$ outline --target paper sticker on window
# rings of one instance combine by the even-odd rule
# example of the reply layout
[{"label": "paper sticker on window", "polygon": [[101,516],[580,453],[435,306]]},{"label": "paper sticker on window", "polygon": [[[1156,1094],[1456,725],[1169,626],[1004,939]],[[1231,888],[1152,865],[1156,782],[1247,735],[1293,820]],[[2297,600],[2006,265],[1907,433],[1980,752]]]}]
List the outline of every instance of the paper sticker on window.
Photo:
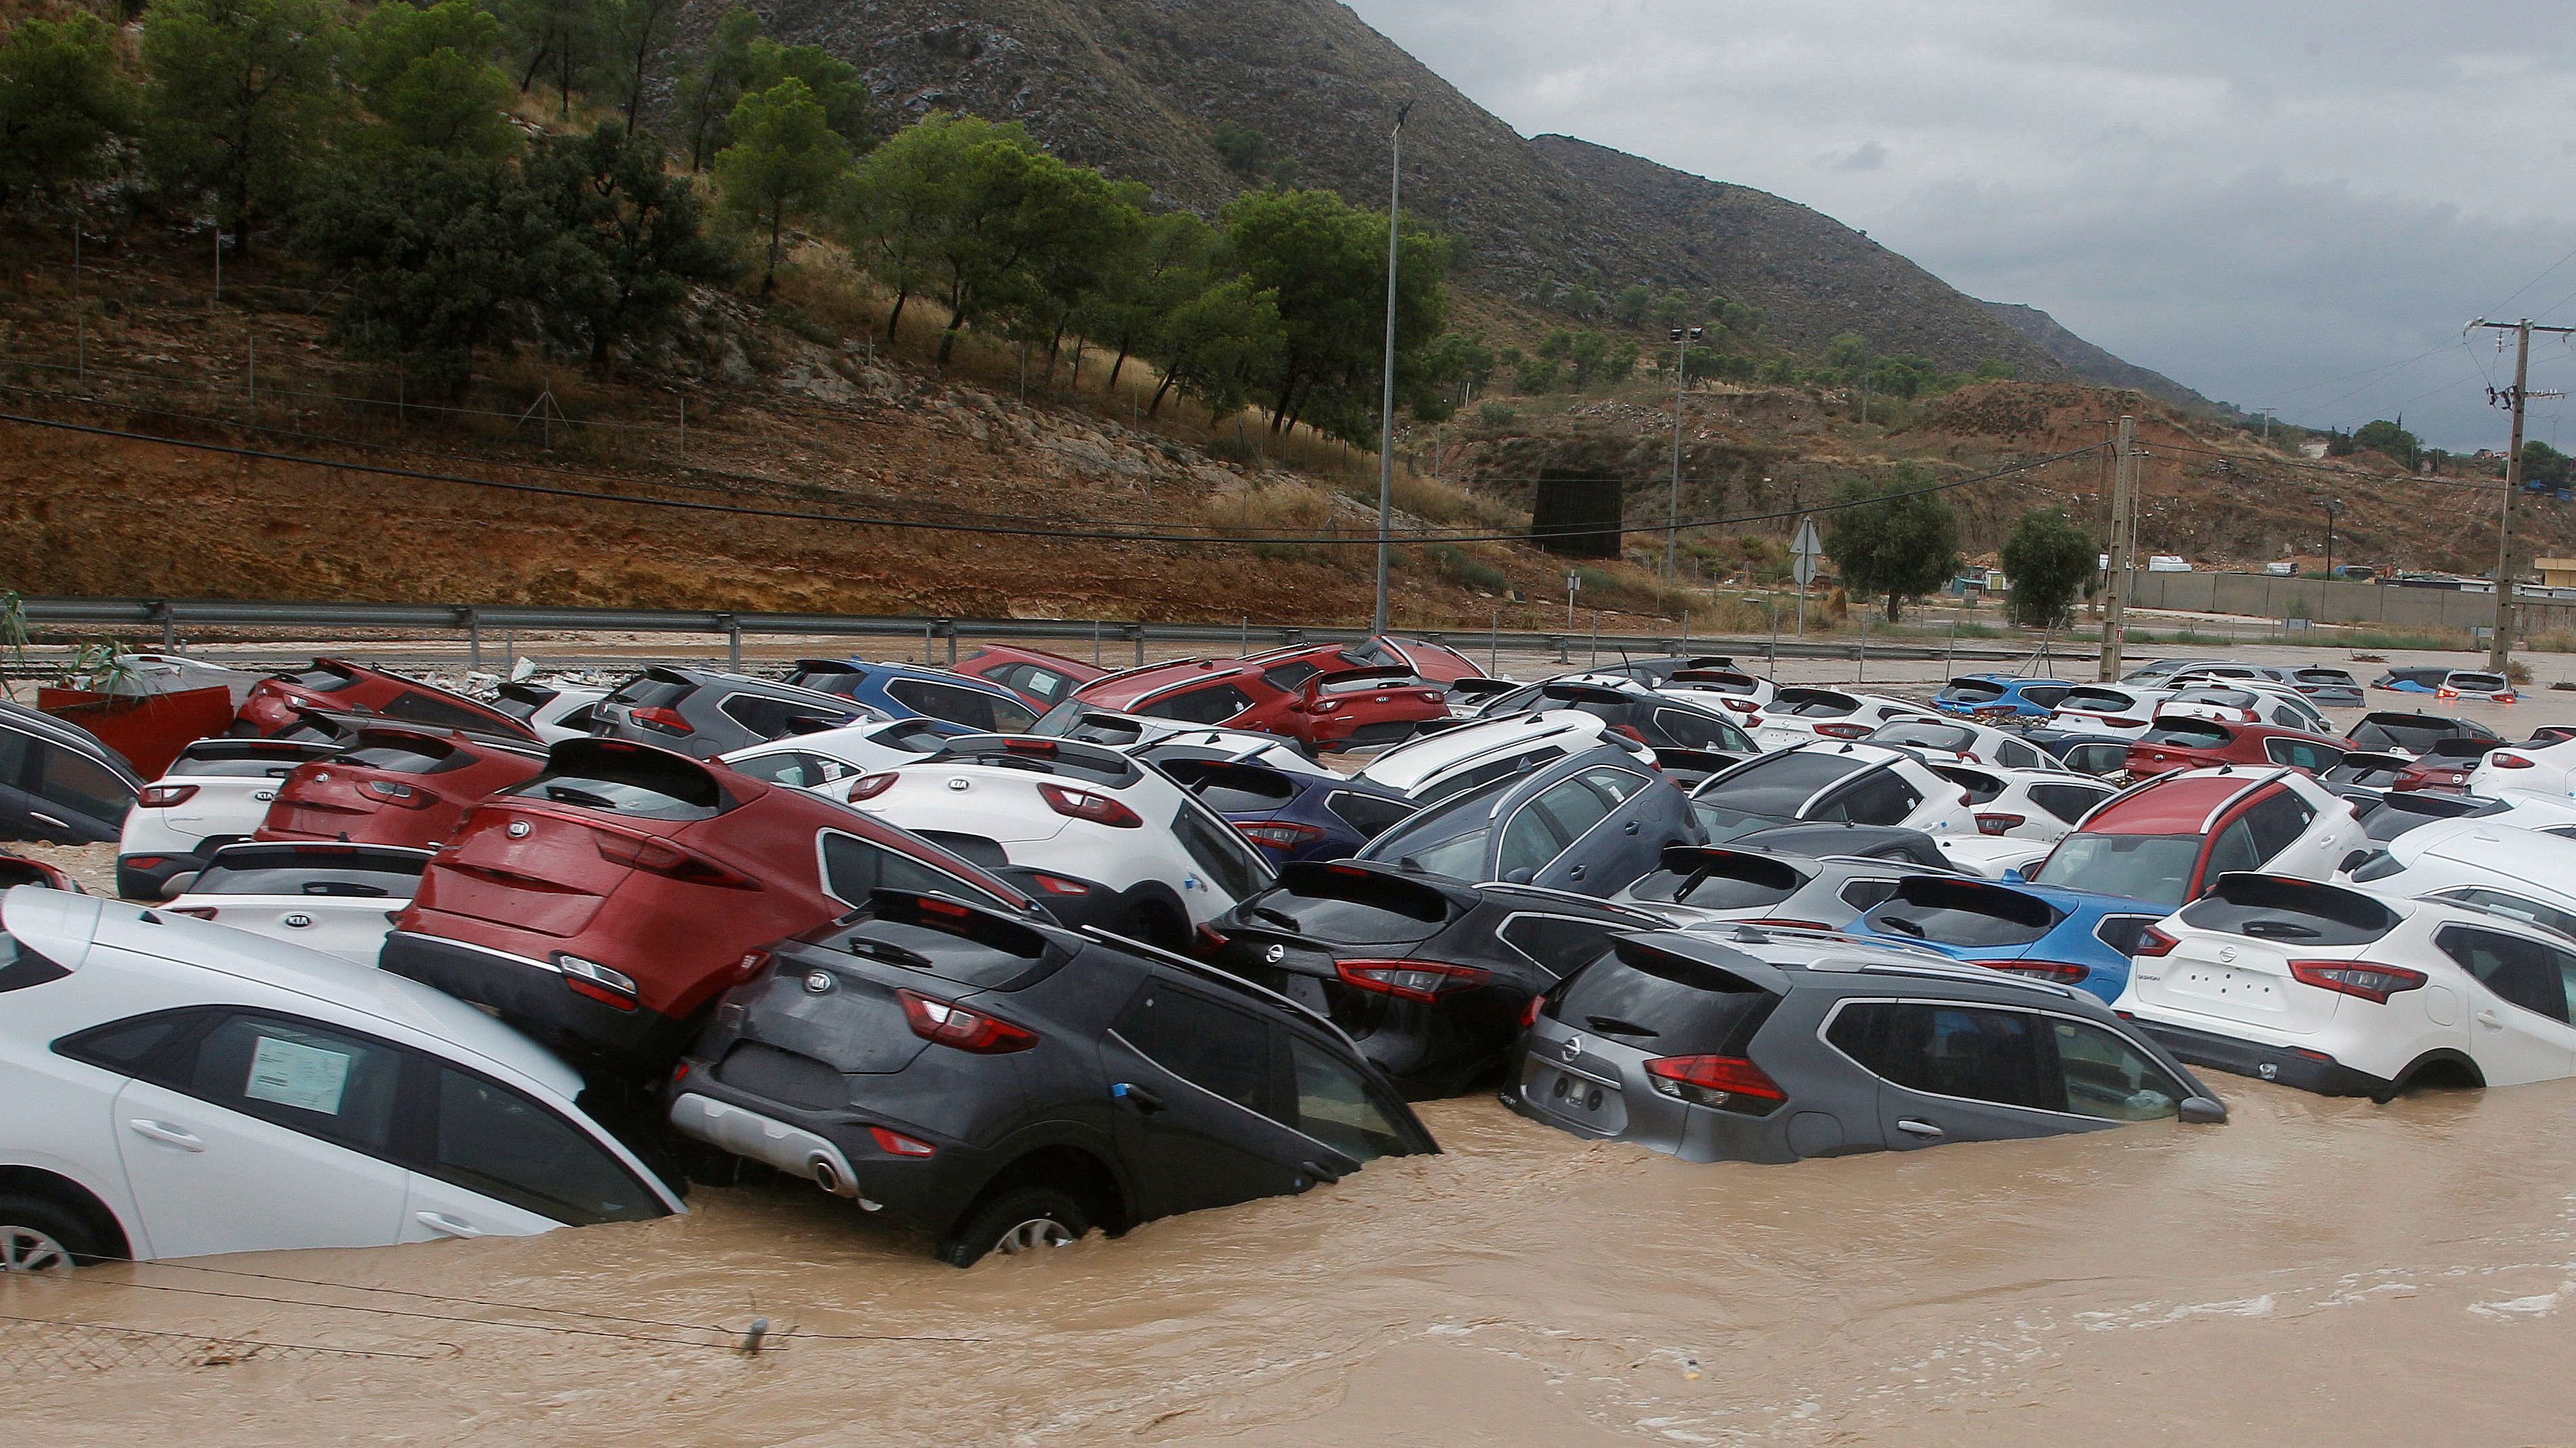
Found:
[{"label": "paper sticker on window", "polygon": [[262,1035],[258,1039],[243,1094],[248,1098],[337,1116],[349,1073],[351,1055]]}]

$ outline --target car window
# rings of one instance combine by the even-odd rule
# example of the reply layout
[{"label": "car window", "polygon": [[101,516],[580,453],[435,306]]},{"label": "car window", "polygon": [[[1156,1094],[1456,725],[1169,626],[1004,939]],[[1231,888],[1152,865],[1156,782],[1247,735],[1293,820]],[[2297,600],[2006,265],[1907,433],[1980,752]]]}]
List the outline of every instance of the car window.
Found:
[{"label": "car window", "polygon": [[736,693],[724,699],[719,706],[720,711],[745,728],[765,739],[778,739],[792,734],[839,726],[858,716],[845,712],[829,712],[793,702],[750,693]]},{"label": "car window", "polygon": [[1853,909],[1865,912],[1890,899],[1899,887],[1896,880],[1863,878],[1847,882],[1838,893],[1838,898]]},{"label": "car window", "polygon": [[2104,742],[2071,747],[2063,759],[2069,768],[2086,773],[2104,775],[2124,768],[2126,763],[2126,744]]},{"label": "car window", "polygon": [[988,696],[975,691],[922,680],[898,678],[886,684],[887,695],[916,713],[957,723],[988,732],[996,728]]},{"label": "car window", "polygon": [[1648,788],[1651,782],[1645,775],[1629,770],[1606,767],[1587,769],[1579,778],[1605,796],[1610,807],[1622,804]]},{"label": "car window", "polygon": [[1722,970],[1633,943],[1614,946],[1617,954],[1580,971],[1544,1009],[1548,1017],[1580,1030],[1618,1037],[1633,1045],[1650,1045],[1657,1054],[1741,1054],[1780,998]]},{"label": "car window", "polygon": [[1975,752],[1977,737],[1972,731],[1958,726],[1925,721],[1898,721],[1881,727],[1871,737],[1872,743],[1927,749],[1949,753],[1966,754]]},{"label": "car window", "polygon": [[2561,1023],[2570,1021],[2570,994],[2576,991],[2576,954],[2502,932],[2455,925],[2442,928],[2435,936],[2436,945],[2496,996],[2516,1006]]},{"label": "car window", "polygon": [[2317,811],[2295,791],[2283,789],[2251,806],[2241,818],[2250,831],[2258,861],[2268,861],[2296,842],[2306,831]]},{"label": "car window", "polygon": [[1270,1062],[1267,1025],[1255,1017],[1177,987],[1162,979],[1149,980],[1121,1013],[1113,1027],[1131,1046],[1175,1075],[1238,1105],[1269,1115]]},{"label": "car window", "polygon": [[824,887],[834,898],[853,906],[867,904],[871,890],[880,889],[941,893],[983,901],[991,899],[989,893],[901,853],[840,831],[823,831],[821,840]]},{"label": "car window", "polygon": [[1652,714],[1653,723],[1658,732],[1671,741],[1672,747],[1708,750],[1742,750],[1750,741],[1738,742],[1741,733],[1723,721],[1693,711],[1673,708],[1659,708]]},{"label": "car window", "polygon": [[1407,819],[1414,811],[1407,803],[1349,790],[1331,792],[1326,801],[1328,810],[1364,837],[1373,838]]},{"label": "car window", "polygon": [[2001,795],[2007,783],[2000,777],[1980,771],[1958,768],[1945,768],[1942,772],[1944,778],[1959,786],[1968,795],[1973,804],[1985,804]]},{"label": "car window", "polygon": [[2225,746],[2233,737],[2232,732],[2214,723],[2186,716],[2164,716],[2140,736],[2141,743],[2196,749],[2215,749]]},{"label": "car window", "polygon": [[1262,680],[1285,693],[1296,694],[1304,684],[1322,671],[1318,665],[1305,661],[1293,661],[1269,667],[1262,671]]},{"label": "car window", "polygon": [[[2038,884],[2068,886],[2176,906],[2183,905],[2204,838],[2196,835],[2143,835],[2077,833],[2067,836],[2047,858],[2033,881]],[[2250,842],[2243,851],[2250,856]]]},{"label": "car window", "polygon": [[267,895],[408,899],[416,893],[426,857],[384,854],[353,857],[335,856],[323,850],[252,846],[228,848],[203,870],[189,887],[190,894]]},{"label": "car window", "polygon": [[1498,932],[1504,941],[1561,979],[1588,964],[1609,950],[1611,932],[1625,927],[1566,917],[1533,914],[1513,916]]},{"label": "car window", "polygon": [[1504,778],[1531,770],[1565,757],[1567,750],[1558,745],[1546,745],[1506,759],[1496,760],[1447,776],[1420,792],[1419,799],[1422,804],[1435,803]]},{"label": "car window", "polygon": [[1145,716],[1201,724],[1220,724],[1245,712],[1252,702],[1251,697],[1231,684],[1221,683],[1164,696],[1137,706],[1134,712]]},{"label": "car window", "polygon": [[1875,1075],[1898,1086],[1929,1094],[2039,1110],[2063,1110],[2066,1089],[2042,1043],[2042,1018],[2034,1013],[1948,1004],[1897,1002],[1852,1002],[1840,1009],[1827,1033],[1828,1041]]},{"label": "car window", "polygon": [[2202,878],[2205,887],[2226,873],[2255,870],[2264,859],[2247,818],[2242,815],[2221,829],[2211,847]]},{"label": "car window", "polygon": [[2051,767],[2052,762],[2037,748],[2019,740],[2003,740],[1996,745],[1995,756],[1997,762],[2010,768],[2042,769]]},{"label": "car window", "polygon": [[1983,703],[2002,698],[2007,691],[2006,685],[1995,681],[1963,678],[1952,680],[1936,697],[1952,702]]},{"label": "car window", "polygon": [[2106,789],[2092,789],[2073,784],[2038,784],[2030,787],[2027,792],[2032,801],[2057,819],[2072,824],[2078,821],[2092,808],[2113,793]]},{"label": "car window", "polygon": [[[1542,869],[1571,843],[1572,839],[1560,826],[1555,815],[1539,808],[1540,801],[1534,801],[1516,811],[1504,828],[1499,858],[1496,865],[1497,878],[1510,879],[1523,870],[1533,874]],[[1427,868],[1431,863],[1427,854],[1424,859]],[[1579,782],[1567,781],[1578,788]]]},{"label": "car window", "polygon": [[1792,819],[1806,802],[1831,784],[1870,767],[1870,761],[1823,750],[1796,750],[1763,756],[1702,788],[1694,800],[1718,812],[1722,823],[1737,823],[1747,818]]},{"label": "car window", "polygon": [[496,721],[480,711],[427,692],[407,690],[385,704],[380,712],[386,717],[457,728],[493,731]]},{"label": "car window", "polygon": [[1266,883],[1266,872],[1240,834],[1230,827],[1208,818],[1201,808],[1185,800],[1172,821],[1173,834],[1199,868],[1205,871],[1217,888],[1237,900],[1249,897]]},{"label": "car window", "polygon": [[67,977],[70,973],[66,968],[24,945],[6,933],[0,933],[0,994],[31,987]]},{"label": "car window", "polygon": [[134,795],[125,781],[101,763],[83,754],[38,739],[28,742],[33,756],[28,791],[95,819],[114,820],[124,815]]},{"label": "car window", "polygon": [[2019,892],[1930,877],[1906,883],[1899,897],[1890,898],[1869,911],[1863,923],[1877,933],[1965,948],[1997,948],[2027,945],[2047,935],[2063,917],[2038,897]]},{"label": "car window", "polygon": [[381,737],[340,755],[341,762],[356,766],[410,774],[429,774],[467,767],[475,762],[475,756],[440,740],[412,739],[394,742]]},{"label": "car window", "polygon": [[688,821],[712,818],[732,806],[711,772],[695,764],[654,750],[590,743],[578,757],[565,754],[572,745],[558,746],[555,757],[564,761],[562,769],[552,767],[524,782],[496,793],[495,798],[518,796],[666,821]]},{"label": "car window", "polygon": [[2025,686],[2020,692],[2022,698],[2038,707],[2053,709],[2064,699],[2069,690],[2067,686],[2047,685]]},{"label": "car window", "polygon": [[430,1176],[570,1225],[654,1219],[666,1213],[656,1195],[594,1139],[534,1099],[443,1063],[438,1071],[435,1133],[425,1165]]},{"label": "car window", "polygon": [[392,1134],[402,1057],[398,1049],[308,1022],[265,1015],[235,1014],[216,1026],[198,1045],[181,1089],[201,1099],[304,1133],[370,1152],[385,1152]]},{"label": "car window", "polygon": [[2131,1122],[2175,1117],[2186,1092],[2169,1072],[2133,1044],[2098,1025],[2052,1017],[2055,1052],[2065,1080],[2065,1111],[2098,1119]]},{"label": "car window", "polygon": [[1900,825],[1922,801],[1922,796],[1904,779],[1891,769],[1876,771],[1835,792],[1817,806],[1809,817],[1818,821],[1882,825]]},{"label": "car window", "polygon": [[1035,697],[1051,706],[1062,699],[1070,690],[1072,680],[1058,672],[1032,664],[1016,663],[1003,666],[989,672],[986,677]]},{"label": "car window", "polygon": [[1407,1152],[1405,1137],[1381,1095],[1356,1068],[1293,1032],[1288,1039],[1295,1096],[1293,1116],[1282,1123],[1360,1162]]},{"label": "car window", "polygon": [[791,788],[811,788],[847,777],[856,772],[840,761],[801,751],[781,751],[727,762],[730,768],[753,778]]},{"label": "car window", "polygon": [[[2534,924],[2576,940],[2576,914],[2502,891],[2483,887],[2463,887],[2436,893],[2435,898],[2454,899]],[[2576,826],[2561,826],[2545,832],[2576,838]]]}]

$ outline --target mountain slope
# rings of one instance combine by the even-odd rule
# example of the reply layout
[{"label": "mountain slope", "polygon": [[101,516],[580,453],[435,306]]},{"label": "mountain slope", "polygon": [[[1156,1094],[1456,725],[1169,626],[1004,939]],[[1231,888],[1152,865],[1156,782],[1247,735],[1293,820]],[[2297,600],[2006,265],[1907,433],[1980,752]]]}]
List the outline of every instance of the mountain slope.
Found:
[{"label": "mountain slope", "polygon": [[1987,301],[1978,304],[2044,350],[2077,377],[2111,387],[2133,389],[2180,406],[2223,413],[2233,410],[2158,372],[2128,362],[2070,331],[2045,311],[2028,305]]}]

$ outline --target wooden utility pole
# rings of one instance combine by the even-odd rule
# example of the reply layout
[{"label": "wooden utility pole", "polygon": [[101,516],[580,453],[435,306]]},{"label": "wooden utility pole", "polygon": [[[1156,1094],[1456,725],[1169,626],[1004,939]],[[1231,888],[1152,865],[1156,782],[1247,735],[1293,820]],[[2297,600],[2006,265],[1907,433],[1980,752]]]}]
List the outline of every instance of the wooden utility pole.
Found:
[{"label": "wooden utility pole", "polygon": [[2121,671],[2125,607],[2130,590],[2135,536],[2133,505],[2136,490],[2135,417],[2124,414],[2119,420],[2114,454],[2115,466],[2105,585],[2105,597],[2098,680],[2116,683]]},{"label": "wooden utility pole", "polygon": [[2472,322],[2468,330],[2484,329],[2514,332],[2517,339],[2517,357],[2514,381],[2509,391],[2500,395],[2490,387],[2490,403],[2510,408],[2511,422],[2504,491],[2499,520],[2498,561],[2495,571],[2496,618],[2491,638],[2489,670],[2502,675],[2508,671],[2513,619],[2513,582],[2510,570],[2514,505],[2521,489],[2528,374],[2529,344],[2533,333],[2576,334],[2576,327],[2541,326],[2524,317],[2513,323],[2490,322],[2482,318]]}]

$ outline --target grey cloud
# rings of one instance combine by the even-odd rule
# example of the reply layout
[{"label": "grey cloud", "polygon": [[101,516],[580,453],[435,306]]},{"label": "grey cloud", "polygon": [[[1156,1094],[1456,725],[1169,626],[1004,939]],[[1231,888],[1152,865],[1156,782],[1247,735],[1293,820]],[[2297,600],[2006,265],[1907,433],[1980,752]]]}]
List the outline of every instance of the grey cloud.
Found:
[{"label": "grey cloud", "polygon": [[1882,169],[1887,163],[1889,155],[1888,148],[1877,140],[1870,140],[1844,153],[1830,153],[1824,158],[1830,169],[1842,171],[1872,171]]}]

